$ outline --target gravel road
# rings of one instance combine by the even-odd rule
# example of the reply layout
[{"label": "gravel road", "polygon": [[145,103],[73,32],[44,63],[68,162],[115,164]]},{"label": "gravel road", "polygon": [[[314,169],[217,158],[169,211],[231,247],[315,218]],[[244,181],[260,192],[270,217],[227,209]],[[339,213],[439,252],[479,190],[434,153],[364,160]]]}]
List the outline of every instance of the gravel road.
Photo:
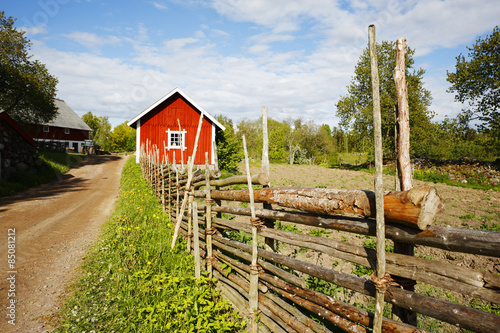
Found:
[{"label": "gravel road", "polygon": [[[93,241],[99,236],[102,224],[112,212],[119,190],[121,172],[127,158],[116,156],[89,156],[80,166],[72,169],[55,182],[26,191],[13,197],[0,199],[0,332],[49,332],[53,329],[35,318],[50,314],[59,308],[58,298],[63,294],[65,287],[73,278],[83,256],[88,250]],[[8,262],[8,254],[14,254],[15,258]],[[10,300],[17,300],[12,305]]]}]

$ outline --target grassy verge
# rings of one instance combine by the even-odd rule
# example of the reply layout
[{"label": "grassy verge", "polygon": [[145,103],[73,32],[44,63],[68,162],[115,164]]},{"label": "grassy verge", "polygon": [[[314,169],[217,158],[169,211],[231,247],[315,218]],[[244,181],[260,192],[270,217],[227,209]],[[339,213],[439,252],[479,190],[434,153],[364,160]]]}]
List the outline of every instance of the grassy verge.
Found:
[{"label": "grassy verge", "polygon": [[208,278],[204,276],[199,280],[194,279],[194,259],[185,250],[185,244],[179,243],[172,251],[170,247],[173,231],[173,226],[142,178],[133,158],[127,161],[122,174],[120,197],[111,218],[106,222],[102,236],[84,262],[81,277],[72,287],[72,293],[55,319],[56,332],[108,331],[113,332],[238,332],[246,325],[231,308],[228,303],[220,298]]},{"label": "grassy verge", "polygon": [[58,152],[40,151],[38,153],[42,162],[36,173],[34,173],[27,171],[19,171],[10,176],[8,181],[4,180],[0,180],[0,197],[8,196],[22,191],[32,187],[47,183],[57,178],[82,162],[85,158],[85,156],[81,154],[71,154]]}]

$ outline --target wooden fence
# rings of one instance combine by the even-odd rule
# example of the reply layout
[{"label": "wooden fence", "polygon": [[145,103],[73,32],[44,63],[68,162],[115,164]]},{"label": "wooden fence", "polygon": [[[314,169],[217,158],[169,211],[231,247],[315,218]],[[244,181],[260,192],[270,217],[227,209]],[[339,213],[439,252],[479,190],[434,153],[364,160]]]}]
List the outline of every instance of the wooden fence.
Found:
[{"label": "wooden fence", "polygon": [[[466,267],[398,253],[386,252],[386,279],[359,277],[281,254],[275,250],[277,244],[286,244],[303,248],[376,270],[376,250],[319,236],[300,234],[275,228],[275,220],[327,230],[336,230],[353,234],[376,236],[374,193],[370,191],[311,188],[279,188],[267,187],[270,178],[264,173],[251,176],[252,190],[233,189],[232,185],[247,184],[247,176],[237,176],[220,180],[218,172],[207,165],[204,170],[197,170],[189,174],[178,165],[157,161],[157,149],[142,147],[140,161],[142,172],[172,220],[178,219],[181,233],[187,240],[187,249],[194,254],[197,276],[203,269],[218,280],[217,285],[223,296],[235,306],[243,315],[258,321],[258,329],[263,332],[327,332],[338,329],[349,332],[370,332],[374,317],[373,313],[306,287],[305,277],[313,277],[360,294],[375,297],[376,289],[385,293],[385,301],[397,307],[421,314],[461,328],[478,332],[500,332],[500,317],[495,315],[444,299],[436,298],[402,287],[418,283],[448,292],[454,292],[496,304],[500,304],[500,276]],[[500,258],[500,232],[464,229],[431,225],[442,204],[434,187],[418,187],[406,192],[386,191],[384,200],[385,230],[386,238],[396,242],[443,249],[448,251]],[[382,332],[425,332],[416,326],[383,317]],[[243,232],[259,236],[259,248],[230,237],[231,232]],[[230,202],[251,203],[252,199],[263,207],[254,210]],[[181,212],[183,198],[187,197],[186,212]]]}]

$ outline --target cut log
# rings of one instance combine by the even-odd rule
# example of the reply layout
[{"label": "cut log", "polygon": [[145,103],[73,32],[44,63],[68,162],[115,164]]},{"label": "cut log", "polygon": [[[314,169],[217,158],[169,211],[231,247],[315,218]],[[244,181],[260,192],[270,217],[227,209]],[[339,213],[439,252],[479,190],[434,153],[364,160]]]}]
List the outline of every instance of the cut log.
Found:
[{"label": "cut log", "polygon": [[[318,214],[355,215],[369,217],[375,217],[375,194],[371,191],[306,188],[281,187],[277,188],[266,188],[255,191],[255,202],[273,204]],[[384,212],[386,221],[410,226],[425,230],[434,220],[443,207],[442,201],[434,187],[430,186],[415,187],[408,191],[390,191],[384,192]],[[249,195],[247,190],[214,190],[211,198],[218,200],[228,200],[249,202]],[[203,193],[194,194],[203,196]]]}]

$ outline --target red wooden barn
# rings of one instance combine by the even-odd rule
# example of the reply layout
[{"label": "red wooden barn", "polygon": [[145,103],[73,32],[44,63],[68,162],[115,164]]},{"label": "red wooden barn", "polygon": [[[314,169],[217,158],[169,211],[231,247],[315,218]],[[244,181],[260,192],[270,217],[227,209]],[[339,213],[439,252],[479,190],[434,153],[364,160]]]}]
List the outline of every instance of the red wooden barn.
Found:
[{"label": "red wooden barn", "polygon": [[141,145],[146,146],[147,142],[151,147],[155,146],[159,149],[161,162],[166,154],[170,163],[174,161],[174,151],[176,163],[181,164],[181,156],[184,158],[183,163],[186,164],[189,156],[193,155],[194,146],[200,115],[203,114],[203,121],[194,165],[205,165],[205,152],[208,152],[210,164],[214,165],[214,147],[216,131],[226,129],[215,118],[199,106],[182,91],[177,87],[131,120],[127,124],[136,129],[137,144],[136,149],[136,162],[139,163],[140,149]]},{"label": "red wooden barn", "polygon": [[45,145],[52,143],[58,143],[64,147],[69,148],[73,148],[75,152],[80,152],[85,140],[89,139],[89,135],[91,128],[77,115],[75,111],[68,106],[63,100],[55,99],[54,101],[58,111],[56,117],[48,123],[33,125],[29,131],[33,138],[37,142],[38,147],[43,149]]}]

